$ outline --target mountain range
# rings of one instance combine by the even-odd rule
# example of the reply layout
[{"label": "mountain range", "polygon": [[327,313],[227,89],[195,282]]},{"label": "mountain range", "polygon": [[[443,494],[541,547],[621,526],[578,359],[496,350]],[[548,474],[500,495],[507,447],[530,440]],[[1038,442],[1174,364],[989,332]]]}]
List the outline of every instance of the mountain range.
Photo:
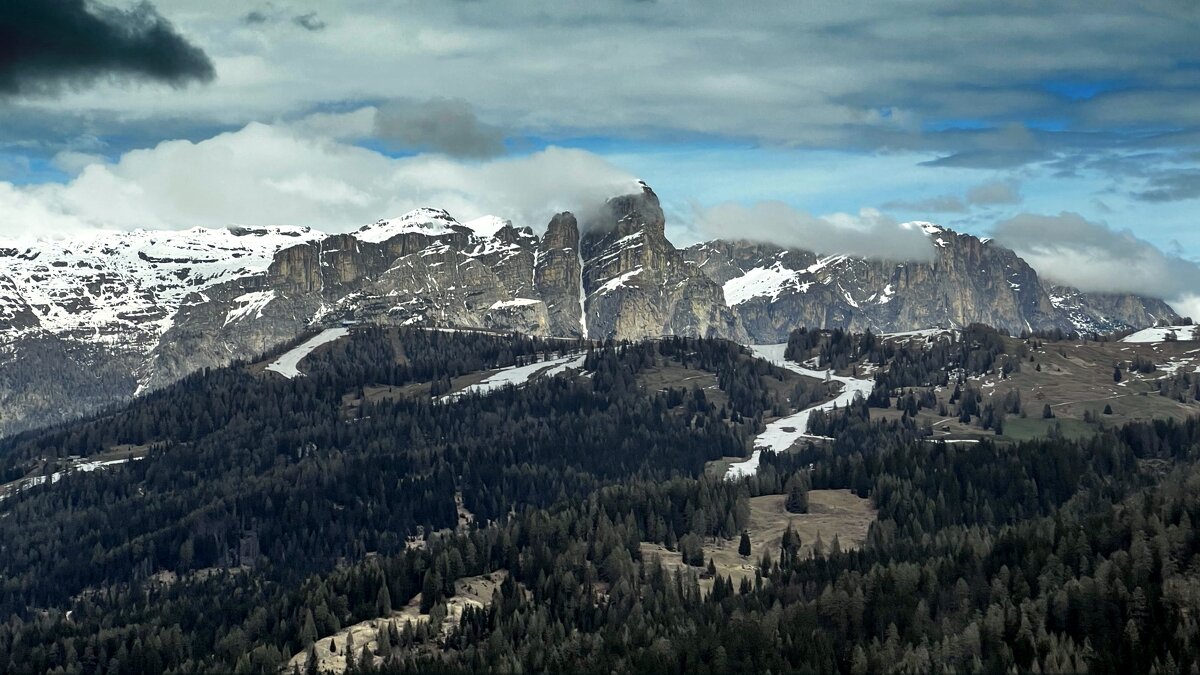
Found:
[{"label": "mountain range", "polygon": [[262,227],[94,233],[74,239],[0,242],[0,435],[75,417],[172,383],[193,372],[261,354],[321,326],[350,322],[462,327],[569,337],[632,339],[665,335],[721,337],[745,343],[778,343],[799,326],[892,332],[983,323],[1013,333],[1033,331],[1100,332],[1140,328],[1180,318],[1164,301],[1132,295],[1087,293],[1046,282],[1019,256],[999,244],[928,223],[906,223],[929,237],[934,256],[927,262],[891,261],[828,255],[748,241],[711,241],[680,249],[666,239],[664,214],[655,192],[641,182],[633,193],[609,200],[600,215],[582,221],[569,211],[554,216],[542,235],[493,216],[460,223],[444,210],[420,209],[343,234],[327,234],[303,227]]}]

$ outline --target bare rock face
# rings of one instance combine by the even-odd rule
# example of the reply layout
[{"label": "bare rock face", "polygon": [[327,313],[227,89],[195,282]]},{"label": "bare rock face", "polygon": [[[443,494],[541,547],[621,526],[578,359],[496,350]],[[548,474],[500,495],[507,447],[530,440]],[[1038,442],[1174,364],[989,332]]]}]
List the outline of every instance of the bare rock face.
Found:
[{"label": "bare rock face", "polygon": [[[960,327],[979,322],[1016,334],[1039,330],[1088,330],[1100,305],[1098,301],[1072,314],[1061,308],[1032,268],[1008,248],[926,223],[911,223],[930,237],[932,257],[924,261],[887,261],[828,256],[748,242],[709,242],[691,247],[684,253],[689,263],[722,285],[725,301],[734,310],[754,342],[778,342],[786,339],[790,331],[801,326],[894,332],[923,327]],[[1135,308],[1149,305],[1142,299],[1125,299],[1130,305],[1127,317],[1145,322],[1159,315],[1151,310],[1140,316]]]},{"label": "bare rock face", "polygon": [[584,332],[582,282],[582,258],[579,250],[580,238],[578,223],[574,215],[566,211],[552,218],[538,248],[534,281],[536,296],[542,298],[547,308],[550,334],[572,337],[582,337]]},{"label": "bare rock face", "polygon": [[524,334],[537,335],[547,335],[550,325],[550,319],[547,307],[543,301],[526,298],[518,298],[508,301],[497,301],[484,312],[484,328],[519,332]]},{"label": "bare rock face", "polygon": [[15,335],[39,327],[40,323],[36,315],[20,292],[16,284],[6,276],[0,274],[0,332]]},{"label": "bare rock face", "polygon": [[678,335],[725,338],[743,341],[747,338],[736,317],[724,303],[720,286],[686,261],[681,253],[664,236],[665,219],[657,197],[651,189],[643,185],[641,193],[614,198],[609,201],[607,212],[588,228],[582,238],[583,278],[589,338],[635,339],[649,336]]},{"label": "bare rock face", "polygon": [[1132,294],[1112,293],[1085,293],[1070,287],[1051,284],[1048,289],[1052,302],[1061,312],[1065,313],[1073,325],[1083,332],[1107,333],[1117,331],[1138,329],[1159,324],[1164,321],[1170,324],[1179,324],[1182,318],[1164,301]]}]

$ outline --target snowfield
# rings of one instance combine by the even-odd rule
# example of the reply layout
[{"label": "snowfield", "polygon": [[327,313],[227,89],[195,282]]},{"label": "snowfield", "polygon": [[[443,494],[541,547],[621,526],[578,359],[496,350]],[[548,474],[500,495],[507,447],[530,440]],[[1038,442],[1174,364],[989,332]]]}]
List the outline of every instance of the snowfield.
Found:
[{"label": "snowfield", "polygon": [[298,368],[298,363],[320,346],[332,342],[349,334],[349,330],[345,328],[334,328],[325,330],[289,351],[267,366],[266,370],[275,372],[289,379],[303,375]]},{"label": "snowfield", "polygon": [[829,371],[814,370],[784,358],[785,344],[748,346],[754,355],[775,365],[814,379],[841,382],[844,388],[836,398],[774,421],[754,440],[754,450],[749,460],[731,465],[726,474],[726,479],[737,479],[753,475],[758,471],[762,452],[784,452],[798,441],[804,439],[825,439],[806,433],[812,412],[832,410],[835,406],[840,409],[852,404],[856,398],[869,396],[874,384],[874,380],[838,376]]},{"label": "snowfield", "polygon": [[577,354],[533,363],[521,366],[514,366],[503,369],[480,382],[469,386],[460,391],[443,396],[438,400],[444,402],[451,401],[470,394],[485,394],[499,389],[507,385],[520,386],[539,376],[555,377],[570,369],[582,369],[586,354]]},{"label": "snowfield", "polygon": [[1189,341],[1196,340],[1196,326],[1181,326],[1175,326],[1148,328],[1134,333],[1122,339],[1121,342],[1132,343],[1155,343],[1167,341],[1169,334],[1174,333],[1177,341]]},{"label": "snowfield", "polygon": [[444,210],[432,208],[418,208],[397,218],[385,219],[359,229],[352,234],[357,240],[373,243],[381,243],[401,234],[415,233],[430,236],[439,236],[453,234],[452,226],[460,224]]},{"label": "snowfield", "polygon": [[[64,239],[46,239],[39,235],[0,239],[5,281],[0,281],[0,318],[28,308],[37,318],[39,329],[59,335],[87,336],[89,340],[137,344],[148,350],[173,324],[177,312],[194,293],[202,297],[207,288],[236,279],[264,275],[278,251],[295,245],[319,241],[327,235],[308,228],[284,227],[245,228],[233,227],[166,232],[151,230],[83,232]],[[250,298],[238,299],[251,312],[259,311]],[[5,328],[0,339],[20,334],[20,329]]]},{"label": "snowfield", "polygon": [[758,297],[770,297],[774,301],[788,288],[800,289],[797,277],[801,272],[784,267],[780,261],[768,268],[754,268],[739,277],[727,281],[722,288],[726,304],[732,307]]}]

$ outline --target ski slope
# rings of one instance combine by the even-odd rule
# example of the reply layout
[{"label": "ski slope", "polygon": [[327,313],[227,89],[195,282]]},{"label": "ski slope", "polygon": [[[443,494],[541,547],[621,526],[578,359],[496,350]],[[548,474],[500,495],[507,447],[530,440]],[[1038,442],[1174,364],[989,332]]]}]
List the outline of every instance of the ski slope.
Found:
[{"label": "ski slope", "polygon": [[267,366],[266,369],[291,379],[304,374],[298,369],[299,362],[321,346],[346,336],[350,331],[346,328],[332,328],[325,330],[289,351]]},{"label": "ski slope", "polygon": [[807,368],[795,362],[785,359],[786,344],[754,345],[748,346],[754,355],[778,366],[811,378],[840,382],[843,386],[842,392],[833,399],[772,422],[755,440],[753,453],[748,460],[734,464],[727,470],[726,479],[737,479],[753,475],[758,471],[762,452],[784,452],[798,441],[805,439],[825,439],[807,433],[808,422],[814,411],[830,411],[835,407],[844,408],[854,402],[856,398],[869,396],[875,381],[834,375],[831,371],[823,371]]},{"label": "ski slope", "polygon": [[503,369],[480,382],[471,385],[459,391],[443,396],[439,400],[444,402],[449,401],[471,394],[486,394],[509,385],[520,386],[539,376],[552,377],[563,373],[569,369],[582,369],[586,354],[578,354],[542,361],[520,366],[514,366]]}]

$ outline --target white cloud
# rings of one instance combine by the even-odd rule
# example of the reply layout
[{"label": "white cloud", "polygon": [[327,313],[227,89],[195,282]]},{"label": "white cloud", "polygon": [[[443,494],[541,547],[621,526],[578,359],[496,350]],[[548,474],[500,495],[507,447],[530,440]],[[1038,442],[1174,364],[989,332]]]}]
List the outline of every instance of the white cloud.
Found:
[{"label": "white cloud", "polygon": [[1117,231],[1102,224],[1090,221],[1075,213],[1064,212],[1054,216],[1024,213],[996,224],[992,234],[999,242],[1013,249],[1033,266],[1043,278],[1093,292],[1128,292],[1166,300],[1182,313],[1196,312],[1200,307],[1200,264],[1165,252],[1127,230]]},{"label": "white cloud", "polygon": [[93,164],[101,164],[107,161],[104,156],[90,153],[81,152],[73,150],[64,150],[57,153],[51,160],[52,165],[69,175],[77,175],[87,167]]},{"label": "white cloud", "polygon": [[862,257],[896,260],[926,260],[932,257],[933,251],[929,238],[919,230],[900,227],[898,223],[873,209],[863,209],[857,214],[837,213],[818,217],[778,201],[767,201],[749,207],[733,203],[726,203],[707,208],[696,208],[695,223],[708,237],[766,242],[828,254],[847,254]]},{"label": "white cloud", "polygon": [[575,209],[632,189],[633,177],[593,154],[578,150],[552,148],[530,155],[483,162],[463,162],[436,155],[394,158],[310,132],[324,125],[336,130],[359,119],[327,117],[299,131],[287,125],[255,124],[199,142],[169,141],[150,149],[131,151],[112,164],[88,163],[70,183],[20,187],[0,182],[0,236],[62,232],[92,227],[106,229],[216,227],[237,224],[280,224],[307,225],[331,231],[346,230],[421,206],[444,207],[463,220],[490,213],[541,229],[558,210]]}]

